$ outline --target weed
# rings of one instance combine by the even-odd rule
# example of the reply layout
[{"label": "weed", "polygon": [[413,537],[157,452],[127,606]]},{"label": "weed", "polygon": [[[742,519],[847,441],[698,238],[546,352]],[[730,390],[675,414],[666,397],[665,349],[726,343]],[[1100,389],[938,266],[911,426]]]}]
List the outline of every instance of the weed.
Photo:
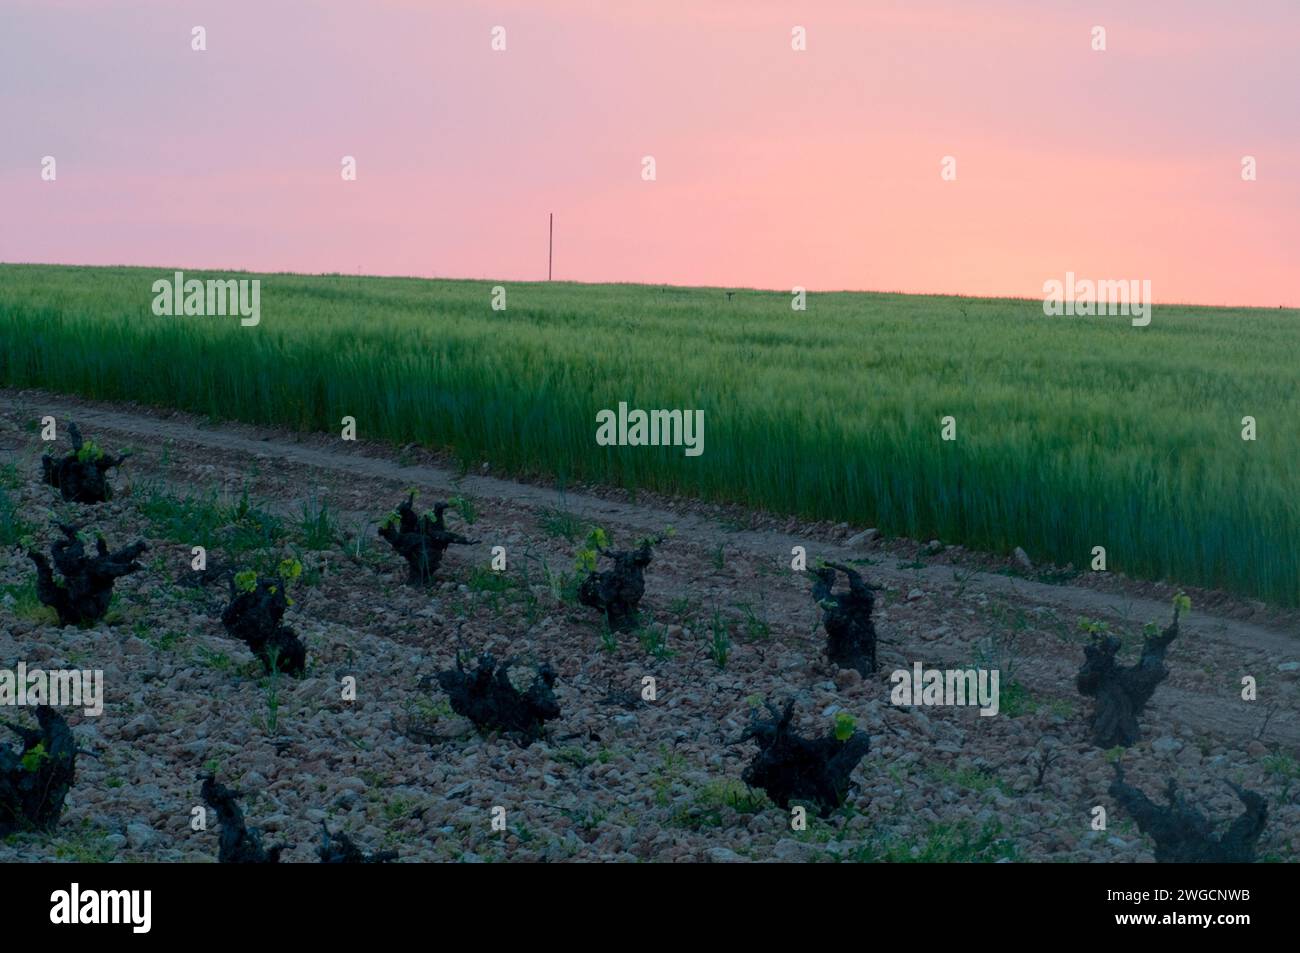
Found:
[{"label": "weed", "polygon": [[731,645],[729,629],[719,610],[715,608],[710,623],[709,655],[719,669],[724,669],[730,655]]},{"label": "weed", "polygon": [[736,606],[743,612],[743,623],[747,641],[753,642],[766,639],[770,636],[771,630],[770,624],[767,620],[765,606],[759,615],[749,603],[741,603]]},{"label": "weed", "polygon": [[947,765],[938,764],[933,766],[928,772],[936,782],[981,793],[991,789],[996,789],[1009,796],[1013,792],[1004,781],[989,771],[971,766],[952,767]]},{"label": "weed", "polygon": [[200,645],[196,650],[196,661],[208,666],[219,672],[227,672],[231,670],[233,662],[230,656],[222,651],[215,651]]},{"label": "weed", "polygon": [[332,548],[338,535],[338,529],[325,501],[316,501],[314,498],[303,503],[298,528],[304,545],[308,551],[324,551]]},{"label": "weed", "polygon": [[495,571],[481,566],[476,566],[472,570],[466,584],[470,591],[484,593],[502,593],[516,586],[516,581],[502,572]]},{"label": "weed", "polygon": [[1278,753],[1265,756],[1262,760],[1262,764],[1266,772],[1278,780],[1282,786],[1278,796],[1278,803],[1283,804],[1290,804],[1290,792],[1293,785],[1300,780],[1300,763],[1294,758],[1284,753]]},{"label": "weed", "polygon": [[1009,717],[1015,717],[1035,711],[1037,707],[1028,688],[1018,681],[1013,679],[1006,685],[999,688],[999,712]]},{"label": "weed", "polygon": [[459,494],[448,499],[449,506],[457,512],[466,525],[472,525],[476,522],[478,513],[473,498],[463,494]]},{"label": "weed", "polygon": [[692,803],[675,811],[670,821],[673,826],[696,831],[711,828],[720,828],[725,825],[728,811],[738,814],[754,814],[775,807],[762,791],[755,790],[736,780],[728,780],[710,781],[695,793]]},{"label": "weed", "polygon": [[0,547],[7,547],[15,545],[24,537],[34,532],[33,528],[19,517],[7,490],[0,485]]},{"label": "weed", "polygon": [[667,646],[666,627],[652,622],[642,626],[636,630],[636,634],[644,650],[650,655],[659,659],[667,659],[676,653]]},{"label": "weed", "polygon": [[596,762],[597,757],[576,746],[568,746],[558,751],[555,755],[556,760],[582,769]]},{"label": "weed", "polygon": [[279,680],[280,674],[277,664],[278,652],[274,646],[267,650],[270,657],[270,673],[264,678],[262,686],[266,707],[266,713],[262,723],[268,734],[275,734],[278,729],[279,710],[281,705]]},{"label": "weed", "polygon": [[661,745],[659,750],[661,761],[650,781],[656,805],[667,806],[671,803],[673,785],[678,783],[686,765],[684,757],[678,754],[666,745]]},{"label": "weed", "polygon": [[889,835],[860,847],[847,858],[859,862],[911,863],[952,863],[991,862],[1016,859],[1017,849],[1013,841],[1004,836],[1002,825],[993,820],[978,828],[971,822],[964,820],[955,822],[932,822],[919,838],[914,835],[903,836]]},{"label": "weed", "polygon": [[9,584],[0,586],[0,606],[7,606],[14,616],[22,620],[42,624],[56,622],[58,617],[54,610],[42,604],[38,598],[34,581],[21,584]]}]

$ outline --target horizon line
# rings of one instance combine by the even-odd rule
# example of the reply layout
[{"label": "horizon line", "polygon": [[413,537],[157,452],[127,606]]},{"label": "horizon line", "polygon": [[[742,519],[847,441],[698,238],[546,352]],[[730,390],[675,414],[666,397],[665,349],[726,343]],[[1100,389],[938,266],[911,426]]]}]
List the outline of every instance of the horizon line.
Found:
[{"label": "horizon line", "polygon": [[[156,270],[263,275],[278,275],[309,278],[339,277],[440,282],[470,282],[537,285],[560,284],[596,287],[614,285],[649,288],[668,287],[687,290],[734,292],[748,291],[766,294],[791,294],[793,289],[744,285],[702,285],[624,280],[589,281],[574,279],[513,279],[486,277],[465,277],[326,271],[253,270],[245,268],[224,268],[201,266],[145,265],[122,263],[104,264],[28,261],[0,261],[0,267],[23,267]],[[804,287],[806,294],[828,295],[833,294],[957,299],[979,301],[1042,302],[1043,298],[1015,294],[985,295],[950,292],[917,291],[852,288],[819,289]],[[1162,301],[1153,299],[1152,305],[1162,307],[1231,310],[1300,311],[1300,305],[1262,305],[1216,304],[1182,301]],[[1131,281],[1135,279],[1083,279]]]}]

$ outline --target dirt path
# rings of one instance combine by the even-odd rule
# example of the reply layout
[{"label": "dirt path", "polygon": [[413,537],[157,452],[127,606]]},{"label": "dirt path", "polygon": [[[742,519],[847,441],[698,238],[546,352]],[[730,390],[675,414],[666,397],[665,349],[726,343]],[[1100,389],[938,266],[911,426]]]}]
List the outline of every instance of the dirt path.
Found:
[{"label": "dirt path", "polygon": [[[225,423],[219,428],[196,426],[194,419],[177,414],[169,420],[147,412],[128,412],[64,398],[40,398],[40,412],[74,418],[86,426],[130,436],[288,461],[312,468],[442,490],[458,488],[476,495],[536,509],[552,506],[556,500],[555,490],[476,474],[461,476],[450,469],[429,465],[404,466],[388,456],[372,455],[370,447],[334,441],[324,448],[319,437],[296,438],[279,431]],[[566,508],[592,522],[631,525],[672,524],[680,537],[698,542],[724,535],[729,545],[766,558],[785,557],[795,545],[809,546],[809,536],[778,532],[731,531],[712,519],[650,505],[624,503],[569,491],[565,496]],[[1041,582],[975,570],[966,580],[967,588],[1006,595],[1077,616],[1109,616],[1142,621],[1163,618],[1168,612],[1167,604],[1142,597]],[[1184,621],[1182,628],[1189,635],[1286,656],[1300,654],[1300,628],[1271,628],[1197,611]],[[937,589],[952,588],[952,568],[932,565],[919,570],[896,570],[882,564],[871,567],[871,576],[878,581]],[[816,540],[821,556],[842,561],[862,554],[829,539]],[[34,402],[0,391],[0,411],[15,413],[32,409]]]}]

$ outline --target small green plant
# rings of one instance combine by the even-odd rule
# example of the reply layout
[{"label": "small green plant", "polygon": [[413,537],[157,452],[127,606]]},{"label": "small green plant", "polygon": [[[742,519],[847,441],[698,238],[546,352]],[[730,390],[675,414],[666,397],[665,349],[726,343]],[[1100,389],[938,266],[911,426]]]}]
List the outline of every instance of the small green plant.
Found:
[{"label": "small green plant", "polygon": [[86,440],[76,452],[76,456],[79,463],[85,464],[92,463],[101,459],[104,455],[104,451],[97,446],[93,440]]},{"label": "small green plant", "polygon": [[962,597],[970,581],[976,576],[977,572],[974,568],[964,571],[955,568],[952,570],[954,583],[957,583],[957,589],[953,597],[959,599]]},{"label": "small green plant", "polygon": [[715,609],[710,622],[710,632],[709,651],[710,657],[719,669],[724,669],[730,655],[731,643],[729,629],[719,610]]},{"label": "small green plant", "polygon": [[[58,620],[55,610],[42,604],[38,598],[34,581],[30,581],[24,584],[0,586],[0,592],[6,599],[12,599],[12,604],[7,607],[18,619],[39,623],[45,623]],[[24,543],[24,548],[31,548],[35,543]],[[0,608],[2,608],[3,599],[0,599]],[[56,583],[62,582],[56,578]]]},{"label": "small green plant", "polygon": [[247,552],[275,547],[283,540],[285,533],[281,520],[276,516],[254,505],[245,486],[239,501],[227,512],[229,525],[222,532],[227,547],[232,553]]},{"label": "small green plant", "polygon": [[229,671],[233,665],[233,661],[227,653],[220,651],[216,651],[200,646],[196,652],[197,660],[219,672]]},{"label": "small green plant", "polygon": [[157,482],[150,482],[133,488],[131,496],[140,513],[147,521],[152,534],[171,541],[211,547],[219,541],[223,528],[227,527],[233,517],[233,509],[220,504],[214,494],[206,499],[176,496]]},{"label": "small green plant", "polygon": [[584,547],[575,554],[575,570],[581,573],[590,573],[596,570],[600,551],[604,550],[609,548],[609,539],[604,529],[600,527],[594,527],[589,531]]},{"label": "small green plant", "polygon": [[43,742],[38,742],[35,746],[25,752],[20,761],[22,768],[31,773],[37,773],[41,768],[42,764],[50,758]]},{"label": "small green plant", "polygon": [[766,639],[770,636],[771,628],[765,617],[766,613],[760,616],[750,604],[744,603],[738,605],[744,615],[744,624],[746,639],[751,642]]},{"label": "small green plant", "polygon": [[1265,755],[1261,762],[1266,772],[1280,778],[1295,780],[1300,779],[1300,763],[1294,758],[1284,753]]},{"label": "small green plant", "polygon": [[571,605],[576,605],[581,582],[575,574],[563,572],[555,574],[543,561],[542,570],[543,579],[552,596],[556,601]]},{"label": "small green plant", "polygon": [[519,585],[519,596],[522,607],[523,617],[526,625],[530,627],[534,625],[541,619],[543,612],[541,601],[538,595],[533,589],[531,581],[525,571],[524,576]]},{"label": "small green plant", "polygon": [[1047,710],[1056,717],[1068,719],[1072,717],[1076,710],[1074,703],[1067,699],[1052,699],[1047,704]]},{"label": "small green plant", "polygon": [[333,548],[337,535],[337,527],[326,502],[313,499],[303,503],[302,511],[298,526],[305,548],[310,551],[321,551]]},{"label": "small green plant", "polygon": [[609,625],[607,620],[602,621],[600,637],[602,649],[608,652],[612,653],[617,650],[618,645],[617,638],[617,634]]},{"label": "small green plant", "polygon": [[575,574],[565,573],[559,577],[559,599],[568,606],[577,606],[582,580]]},{"label": "small green plant", "polygon": [[184,633],[170,629],[152,642],[159,649],[165,651],[170,650],[186,637]]},{"label": "small green plant", "polygon": [[302,586],[313,587],[320,585],[324,577],[323,569],[318,565],[314,565],[309,567],[304,567],[301,577]]},{"label": "small green plant", "polygon": [[945,765],[936,765],[929,772],[937,782],[971,790],[979,793],[996,788],[1006,794],[1012,793],[1004,782],[992,772],[968,765],[960,767],[952,767]]},{"label": "small green plant", "polygon": [[1090,636],[1103,636],[1108,633],[1109,627],[1107,623],[1102,621],[1089,619],[1085,617],[1080,617],[1077,624],[1081,631]]},{"label": "small green plant", "polygon": [[448,502],[450,507],[455,510],[467,525],[473,525],[477,520],[477,508],[472,498],[463,494],[459,494],[450,498]]},{"label": "small green plant", "polygon": [[369,552],[371,537],[365,520],[359,520],[354,522],[346,537],[339,540],[340,548],[344,554],[360,561],[364,555]]},{"label": "small green plant", "polygon": [[466,584],[471,591],[478,592],[500,593],[515,587],[515,580],[503,572],[499,572],[480,566],[475,566],[471,572]]},{"label": "small green plant", "polygon": [[270,673],[265,680],[265,698],[267,710],[265,721],[265,726],[268,733],[275,733],[278,728],[278,720],[280,705],[280,694],[278,660],[279,651],[272,646],[268,651],[270,658]]},{"label": "small green plant", "polygon": [[[250,593],[256,590],[260,579],[270,576],[279,581],[268,586],[270,592],[274,595],[282,584],[286,590],[286,603],[293,606],[294,600],[287,595],[287,588],[304,576],[303,562],[295,557],[282,558],[271,567],[268,563],[275,557],[259,558],[254,560],[255,568],[244,570],[234,574],[234,584],[239,592]],[[318,583],[320,579],[319,570],[313,570],[308,584]]]},{"label": "small green plant", "polygon": [[729,809],[738,814],[756,814],[774,806],[764,792],[751,789],[741,782],[733,780],[708,781],[695,793],[691,805],[675,811],[670,822],[674,826],[696,831],[706,829],[723,827],[726,821],[725,811]]},{"label": "small green plant", "polygon": [[103,864],[115,861],[115,847],[107,839],[104,831],[93,829],[86,818],[81,829],[61,830],[52,836],[48,843],[58,860],[76,863],[86,863]]},{"label": "small green plant", "polygon": [[674,653],[667,645],[666,629],[661,625],[650,623],[640,627],[637,631],[637,636],[646,653],[658,659],[670,658]]},{"label": "small green plant", "polygon": [[654,792],[655,803],[661,806],[668,806],[672,799],[671,793],[673,785],[680,780],[685,767],[685,760],[683,756],[676,753],[666,745],[661,745],[659,751],[661,759],[661,764],[656,770],[651,780],[651,787]]},{"label": "small green plant", "polygon": [[582,769],[596,762],[597,758],[577,746],[568,746],[557,752],[555,756],[556,760]]},{"label": "small green plant", "polygon": [[1001,824],[991,820],[978,828],[968,820],[953,822],[934,822],[919,836],[890,836],[868,844],[854,852],[851,859],[861,862],[925,863],[946,862],[992,862],[1017,859],[1017,849],[1014,841],[1004,836]]},{"label": "small green plant", "polygon": [[577,516],[569,512],[555,508],[542,511],[539,518],[539,525],[544,534],[550,537],[562,538],[571,544],[583,534],[583,523]]},{"label": "small green plant", "polygon": [[17,511],[6,489],[0,486],[0,547],[8,547],[16,544],[31,533],[33,528],[27,524],[18,516]]},{"label": "small green plant", "polygon": [[653,535],[649,534],[639,537],[635,541],[634,548],[638,549],[648,546],[654,547],[658,545],[668,538],[675,536],[675,530],[672,525],[668,525],[662,534]]},{"label": "small green plant", "polygon": [[391,822],[411,816],[419,808],[417,803],[399,796],[385,803],[382,810],[385,818]]},{"label": "small green plant", "polygon": [[1021,683],[1017,680],[1011,680],[1007,686],[999,689],[999,712],[1010,717],[1016,717],[1036,710],[1030,691]]},{"label": "small green plant", "polygon": [[1300,763],[1294,758],[1284,753],[1266,755],[1262,760],[1262,764],[1266,772],[1281,783],[1281,788],[1277,799],[1280,804],[1289,804],[1291,800],[1291,790],[1294,784],[1300,780]]},{"label": "small green plant", "polygon": [[852,737],[856,729],[856,722],[852,715],[846,712],[842,711],[835,714],[834,719],[834,727],[833,732],[835,739],[842,742],[847,741]]}]

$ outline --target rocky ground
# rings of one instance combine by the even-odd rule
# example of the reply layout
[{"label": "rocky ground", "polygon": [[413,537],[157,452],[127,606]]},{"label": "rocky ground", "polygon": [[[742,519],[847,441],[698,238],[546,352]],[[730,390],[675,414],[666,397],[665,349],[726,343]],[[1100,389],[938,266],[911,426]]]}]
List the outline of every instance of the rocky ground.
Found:
[{"label": "rocky ground", "polygon": [[[0,516],[0,665],[103,669],[108,699],[102,717],[67,714],[84,750],[61,824],[53,834],[15,834],[0,843],[0,861],[93,860],[214,861],[217,831],[190,829],[202,773],[242,790],[247,820],[287,846],[284,861],[314,861],[323,823],[369,850],[395,849],[403,860],[882,860],[1151,861],[1153,847],[1109,796],[1112,757],[1089,744],[1085,719],[1091,703],[1073,689],[1088,624],[1105,623],[1134,658],[1146,622],[1167,622],[1175,587],[1030,565],[932,542],[864,538],[861,527],[814,525],[728,508],[592,488],[556,489],[460,470],[435,454],[268,430],[34,393],[0,392],[0,483],[12,506]],[[1214,593],[1189,591],[1194,606],[1167,658],[1171,673],[1142,719],[1143,740],[1123,755],[1126,777],[1155,799],[1170,776],[1211,817],[1223,822],[1241,812],[1228,780],[1263,793],[1270,807],[1260,858],[1292,861],[1300,844],[1300,615]],[[759,702],[791,699],[803,734],[822,735],[844,711],[872,738],[844,808],[796,832],[788,814],[739,781],[755,745],[735,743]],[[115,546],[146,540],[145,570],[120,579],[108,618],[90,628],[60,628],[34,597],[32,562],[11,542],[29,533],[45,548],[54,537],[51,517],[89,524]],[[454,664],[458,650],[552,664],[562,714],[532,746],[477,733],[427,677]],[[304,565],[286,620],[309,646],[305,678],[270,677],[220,623],[226,583],[195,584],[190,548],[209,540],[211,563],[244,569],[296,558]],[[876,586],[883,673],[869,678],[829,667],[808,574],[790,569],[792,546],[806,546],[809,559],[853,560]],[[674,527],[648,569],[642,629],[612,638],[573,596],[574,556],[591,525],[603,526],[619,547]],[[40,481],[38,420],[76,421],[104,449],[135,451],[114,481],[115,499],[96,508],[65,503]],[[409,587],[403,562],[376,535],[376,526],[412,487],[423,504],[459,497],[448,522],[480,543],[451,549],[431,589]],[[992,718],[967,708],[890,706],[888,672],[913,664],[1000,668],[1003,711]],[[489,569],[492,546],[506,547],[507,571]],[[1242,676],[1258,680],[1258,701],[1241,700]],[[1107,831],[1090,829],[1094,805],[1108,808]],[[492,808],[505,808],[506,831],[492,830]],[[343,700],[344,677],[356,678],[357,700]],[[655,678],[656,700],[642,700],[643,677]]]}]

